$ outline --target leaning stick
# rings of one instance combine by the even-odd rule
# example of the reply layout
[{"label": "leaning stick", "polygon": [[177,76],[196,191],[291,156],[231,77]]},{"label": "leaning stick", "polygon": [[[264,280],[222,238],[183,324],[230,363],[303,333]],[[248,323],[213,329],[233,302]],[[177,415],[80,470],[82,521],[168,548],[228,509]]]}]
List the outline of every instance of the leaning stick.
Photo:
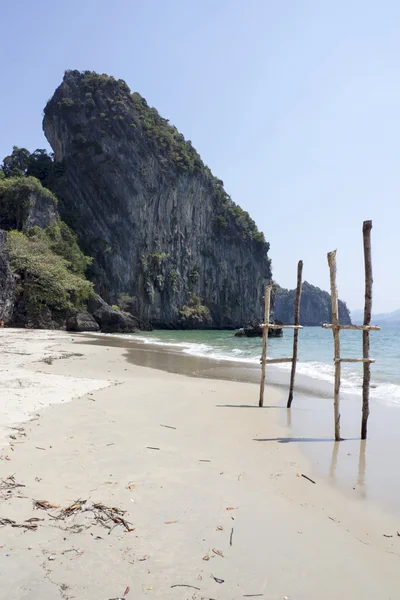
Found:
[{"label": "leaning stick", "polygon": [[303,263],[301,260],[298,262],[297,279],[296,296],[295,300],[294,313],[294,324],[296,328],[294,330],[292,363],[290,383],[289,393],[287,405],[287,408],[290,408],[292,403],[296,369],[298,348],[298,336],[299,332],[298,330],[299,324],[300,306],[302,286],[302,277]]}]

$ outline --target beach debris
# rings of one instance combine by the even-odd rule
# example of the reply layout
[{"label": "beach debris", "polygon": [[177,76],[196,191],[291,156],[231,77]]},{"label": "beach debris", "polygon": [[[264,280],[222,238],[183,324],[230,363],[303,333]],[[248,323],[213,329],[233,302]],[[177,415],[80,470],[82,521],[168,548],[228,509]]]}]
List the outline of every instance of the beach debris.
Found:
[{"label": "beach debris", "polygon": [[176,430],[176,427],[167,425],[160,424],[161,427],[167,428],[171,429]]},{"label": "beach debris", "polygon": [[400,538],[400,531],[397,531],[397,536],[399,536]]},{"label": "beach debris", "polygon": [[25,520],[25,522],[29,523],[33,524],[31,523],[36,523],[42,521],[44,521],[44,519],[35,517],[31,517],[31,518]]},{"label": "beach debris", "polygon": [[234,529],[232,526],[230,537],[230,546],[234,545],[233,544],[233,537]]},{"label": "beach debris", "polygon": [[39,509],[43,510],[47,510],[59,508],[59,505],[54,504],[50,503],[46,500],[35,500],[34,499],[33,504],[34,509],[38,510]]},{"label": "beach debris", "polygon": [[178,522],[178,520],[174,520],[170,521],[166,521],[165,524],[170,525],[170,524],[174,524]]},{"label": "beach debris", "polygon": [[40,447],[34,447],[37,449],[44,451],[46,450],[46,448]]},{"label": "beach debris", "polygon": [[160,448],[158,447],[145,447],[148,449],[156,450],[160,450]]},{"label": "beach debris", "polygon": [[305,474],[301,474],[301,478],[302,477],[306,479],[312,483],[315,484],[316,482],[306,475]]},{"label": "beach debris", "polygon": [[213,575],[211,575],[211,579],[212,577],[215,581],[216,582],[219,584],[223,584],[225,580],[218,578]]},{"label": "beach debris", "polygon": [[223,558],[224,558],[224,556],[221,550],[220,550],[216,548],[212,548],[212,552],[217,555]]},{"label": "beach debris", "polygon": [[210,560],[210,556],[209,551],[207,554],[202,557],[203,562],[204,561],[208,561]]},{"label": "beach debris", "polygon": [[230,511],[235,510],[239,507],[228,507],[227,506],[226,511]]},{"label": "beach debris", "polygon": [[[135,530],[130,522],[124,518],[126,511],[99,503],[88,504],[87,500],[78,499],[72,504],[66,507],[62,508],[57,512],[49,515],[50,518],[57,522],[63,522],[65,526],[58,525],[61,529],[75,533],[80,533],[84,530],[88,529],[93,525],[99,525],[108,529],[108,535],[116,526],[122,526],[126,532],[131,532]],[[78,513],[91,513],[93,517],[92,521],[85,524],[68,524],[68,520],[75,517]],[[28,520],[22,525],[12,524],[15,522],[3,522],[0,519],[0,525],[10,524],[14,527],[19,526],[29,529],[37,529],[37,521],[43,521],[44,519],[33,518]],[[47,511],[51,509],[56,509],[60,506],[52,504],[45,500],[33,501],[34,508]],[[103,539],[98,536],[95,539]]]},{"label": "beach debris", "polygon": [[199,459],[199,462],[205,462],[210,463],[211,461],[212,460],[204,459]]},{"label": "beach debris", "polygon": [[6,479],[0,480],[0,493],[3,499],[11,498],[13,494],[13,490],[26,487],[25,485],[17,483],[15,479],[14,475],[9,475]]},{"label": "beach debris", "polygon": [[216,529],[218,531],[223,531],[224,529],[224,527],[220,525],[218,525]]},{"label": "beach debris", "polygon": [[129,593],[130,589],[130,588],[128,585],[122,597],[108,599],[111,600],[124,600],[125,596]]},{"label": "beach debris", "polygon": [[[261,594],[244,594],[243,597],[261,597],[263,596],[262,592]],[[283,597],[286,598],[288,597]]]},{"label": "beach debris", "polygon": [[35,523],[20,523],[20,524],[13,520],[6,518],[0,518],[0,526],[6,526],[8,525],[14,528],[23,528],[27,530],[37,530],[38,525]]},{"label": "beach debris", "polygon": [[388,538],[393,538],[393,535],[391,534],[383,534],[383,537]]},{"label": "beach debris", "polygon": [[[109,529],[109,535],[115,527],[120,525],[124,527],[127,532],[131,532],[135,530],[128,521],[126,521],[123,517],[127,512],[115,507],[109,507],[100,503],[97,503],[85,508],[84,511],[89,511],[93,513],[96,523],[97,523]],[[111,525],[110,522],[114,523],[116,525]]]},{"label": "beach debris", "polygon": [[187,584],[175,584],[170,586],[172,587],[170,588],[181,587],[185,587],[198,590],[199,592],[200,590],[200,588]]},{"label": "beach debris", "polygon": [[71,505],[62,509],[61,511],[64,515],[65,516],[70,516],[81,509],[83,505],[85,505],[87,501],[85,500],[80,500],[80,499],[76,501]]},{"label": "beach debris", "polygon": [[49,561],[53,561],[56,560],[56,557],[51,555],[52,556],[48,556],[47,560]]},{"label": "beach debris", "polygon": [[136,484],[131,483],[129,484],[128,484],[127,488],[130,490],[134,490],[136,486],[134,485]]}]

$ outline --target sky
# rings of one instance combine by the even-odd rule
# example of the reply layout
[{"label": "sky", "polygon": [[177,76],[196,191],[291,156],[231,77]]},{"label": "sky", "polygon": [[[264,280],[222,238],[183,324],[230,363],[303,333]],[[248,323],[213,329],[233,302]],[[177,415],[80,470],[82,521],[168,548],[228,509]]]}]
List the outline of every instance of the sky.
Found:
[{"label": "sky", "polygon": [[274,278],[282,287],[295,288],[298,259],[304,260],[304,279],[329,291],[328,251],[337,249],[339,296],[353,309],[364,307],[364,287],[362,221],[373,219],[372,246],[374,277],[373,313],[391,311],[400,307],[400,278],[397,273],[400,208],[400,1],[340,0],[145,0],[69,0],[65,2],[21,0],[14,3],[1,1],[0,161],[17,145],[33,150],[48,147],[42,131],[43,107],[61,82],[65,69],[92,70],[124,79],[133,91],[138,91],[185,135],[193,144],[236,203],[249,212],[270,243]]}]

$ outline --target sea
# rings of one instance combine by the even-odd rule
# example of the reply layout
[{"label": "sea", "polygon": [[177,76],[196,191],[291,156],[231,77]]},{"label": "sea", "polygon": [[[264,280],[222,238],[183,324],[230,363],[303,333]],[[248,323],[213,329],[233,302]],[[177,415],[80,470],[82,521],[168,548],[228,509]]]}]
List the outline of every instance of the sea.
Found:
[{"label": "sea", "polygon": [[[154,346],[162,346],[183,354],[210,359],[217,362],[226,360],[249,365],[259,365],[261,350],[261,338],[247,338],[235,337],[233,331],[215,330],[158,330],[134,336],[137,341]],[[370,355],[376,362],[371,365],[371,397],[381,403],[400,407],[400,326],[386,326],[379,331],[371,331],[370,336]],[[299,334],[297,372],[313,379],[333,384],[334,369],[333,364],[333,339],[332,332],[321,327],[304,327]],[[359,394],[362,383],[362,363],[342,363],[341,381],[342,391],[348,394]],[[341,354],[343,358],[362,358],[362,335],[360,331],[342,330],[340,334]],[[268,338],[268,358],[291,357],[293,347],[293,330],[285,330],[282,338]],[[273,366],[288,372],[291,367],[290,362]]]}]

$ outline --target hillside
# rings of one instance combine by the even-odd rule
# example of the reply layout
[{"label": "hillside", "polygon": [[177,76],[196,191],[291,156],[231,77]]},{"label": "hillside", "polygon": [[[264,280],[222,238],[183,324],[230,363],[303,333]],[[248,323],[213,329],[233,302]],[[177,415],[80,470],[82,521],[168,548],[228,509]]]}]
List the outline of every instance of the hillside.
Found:
[{"label": "hillside", "polygon": [[[331,322],[332,315],[330,294],[317,287],[312,285],[305,281],[302,287],[302,291],[300,307],[300,324],[304,326],[315,326]],[[287,290],[276,286],[275,293],[274,318],[280,320],[285,324],[293,324],[294,309],[294,305],[296,290]],[[351,324],[350,313],[345,302],[339,300],[339,320],[341,324]]]}]

